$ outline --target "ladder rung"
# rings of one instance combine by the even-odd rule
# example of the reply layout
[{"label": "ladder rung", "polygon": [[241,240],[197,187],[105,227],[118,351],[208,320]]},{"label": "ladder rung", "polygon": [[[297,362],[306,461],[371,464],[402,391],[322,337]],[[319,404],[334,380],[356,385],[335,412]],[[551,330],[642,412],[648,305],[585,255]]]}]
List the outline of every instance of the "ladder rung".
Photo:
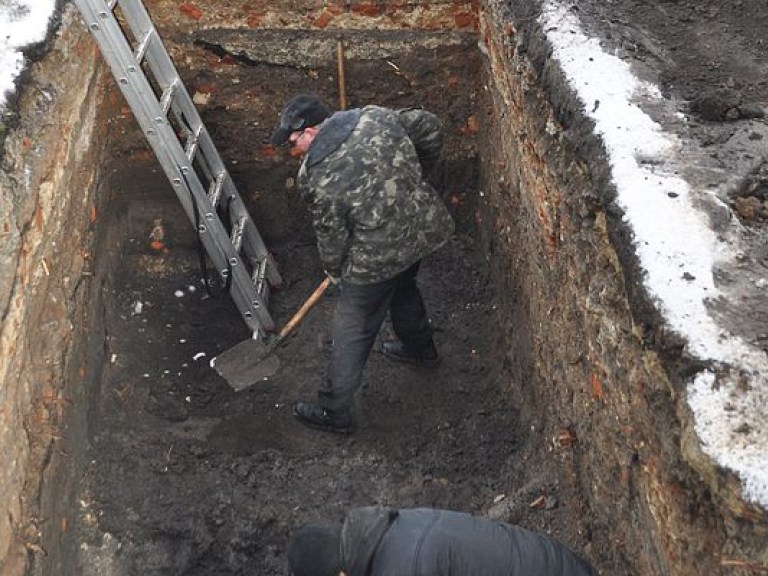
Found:
[{"label": "ladder rung", "polygon": [[174,79],[172,83],[164,90],[160,103],[164,114],[167,116],[171,106],[175,92],[177,91],[179,84],[179,79]]},{"label": "ladder rung", "polygon": [[246,221],[246,217],[242,216],[238,221],[234,223],[231,233],[231,242],[236,252],[240,252],[242,245]]},{"label": "ladder rung", "polygon": [[263,296],[268,285],[266,283],[266,269],[268,261],[265,257],[262,261],[257,261],[254,270],[252,277],[257,293]]},{"label": "ladder rung", "polygon": [[265,306],[269,306],[270,294],[270,286],[268,282],[262,280],[262,284],[259,288],[257,293],[260,295]]},{"label": "ladder rung", "polygon": [[147,34],[141,42],[138,47],[135,54],[135,58],[138,63],[142,62],[144,58],[155,33],[154,29],[150,29]]},{"label": "ladder rung", "polygon": [[200,139],[200,134],[202,130],[202,125],[197,128],[197,129],[190,137],[187,141],[185,147],[185,153],[189,161],[192,162],[196,154]]},{"label": "ladder rung", "polygon": [[221,172],[212,183],[208,194],[209,200],[213,207],[215,208],[218,206],[223,188],[223,186],[226,176],[226,172]]}]

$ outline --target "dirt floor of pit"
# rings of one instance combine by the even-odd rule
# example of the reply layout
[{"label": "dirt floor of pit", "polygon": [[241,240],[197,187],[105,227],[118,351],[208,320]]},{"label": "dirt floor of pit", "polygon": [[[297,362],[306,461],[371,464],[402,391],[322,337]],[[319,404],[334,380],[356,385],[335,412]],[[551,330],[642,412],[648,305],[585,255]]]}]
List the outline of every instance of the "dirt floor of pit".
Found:
[{"label": "dirt floor of pit", "polygon": [[[226,298],[208,299],[200,281],[196,248],[179,218],[173,196],[159,206],[156,195],[140,191],[162,189],[161,177],[139,178],[134,165],[121,183],[133,189],[123,212],[131,239],[108,315],[108,356],[111,361],[104,384],[89,483],[99,530],[111,534],[123,545],[119,555],[133,574],[287,574],[282,551],[292,526],[310,519],[339,518],[349,506],[380,503],[398,506],[435,506],[474,511],[486,510],[503,494],[523,510],[542,493],[558,498],[557,480],[524,460],[520,450],[527,436],[509,371],[499,364],[493,329],[494,299],[479,255],[470,238],[458,236],[451,246],[425,262],[421,278],[445,362],[437,372],[425,372],[392,365],[376,353],[369,362],[358,404],[359,432],[348,439],[311,431],[292,421],[289,405],[298,397],[312,398],[323,374],[330,318],[336,295],[331,292],[280,351],[281,369],[274,377],[238,394],[208,366],[211,357],[248,336],[234,306]],[[273,247],[290,287],[274,295],[272,310],[277,322],[283,322],[322,277],[312,243]],[[159,215],[166,221],[172,245],[169,254],[151,253],[146,239],[148,222]],[[567,513],[557,506],[536,512],[542,528]],[[108,552],[99,541],[91,543],[103,554]]]},{"label": "dirt floor of pit", "polygon": [[[119,232],[120,263],[106,311],[106,369],[95,409],[90,464],[84,479],[80,574],[241,575],[288,574],[283,550],[293,528],[309,520],[342,518],[348,507],[378,503],[401,507],[430,506],[480,513],[551,534],[615,574],[628,573],[619,554],[590,548],[595,524],[584,516],[569,451],[535,434],[531,400],[520,386],[528,371],[525,359],[508,359],[504,337],[496,327],[497,302],[521,306],[514,294],[496,295],[472,227],[479,172],[467,121],[477,110],[477,64],[465,47],[414,55],[396,76],[387,62],[350,64],[351,103],[382,103],[393,106],[423,105],[441,114],[451,135],[438,184],[460,227],[451,244],[425,260],[420,278],[444,362],[436,372],[393,366],[377,352],[371,355],[357,402],[358,432],[348,439],[308,430],[291,419],[290,406],[297,398],[313,398],[326,366],[331,313],[337,294],[331,291],[280,351],[281,368],[273,378],[237,393],[208,365],[211,357],[250,336],[229,297],[208,297],[201,281],[198,253],[191,226],[127,112],[124,120],[126,133],[116,145],[110,186],[114,199],[104,225]],[[281,326],[323,277],[306,211],[290,184],[299,160],[263,145],[282,97],[309,88],[321,94],[334,95],[334,70],[312,71],[238,64],[200,50],[193,55],[216,66],[199,66],[186,80],[191,92],[206,90],[214,96],[202,113],[285,279],[286,287],[274,293],[269,309]],[[151,250],[149,237],[156,219],[163,220],[168,252]],[[380,86],[382,73],[393,78],[385,94]]]}]

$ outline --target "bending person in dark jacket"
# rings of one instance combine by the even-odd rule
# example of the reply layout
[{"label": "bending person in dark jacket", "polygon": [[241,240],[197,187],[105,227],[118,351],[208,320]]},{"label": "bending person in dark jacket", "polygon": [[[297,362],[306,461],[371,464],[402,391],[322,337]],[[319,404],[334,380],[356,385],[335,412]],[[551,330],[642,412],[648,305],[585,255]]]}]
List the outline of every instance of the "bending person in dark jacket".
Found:
[{"label": "bending person in dark jacket", "polygon": [[441,123],[435,115],[420,109],[393,110],[373,105],[331,114],[314,95],[302,94],[287,102],[281,114],[280,125],[272,137],[274,145],[288,141],[305,154],[296,180],[303,199],[308,203],[322,263],[327,273],[342,290],[334,315],[332,329],[333,349],[327,377],[319,392],[318,402],[297,402],[292,409],[295,417],[308,426],[343,433],[353,431],[352,407],[354,394],[361,384],[363,368],[388,311],[398,340],[383,344],[384,355],[394,360],[434,368],[440,362],[416,277],[421,259],[447,242],[455,227],[445,206],[425,177],[438,159],[442,143]]},{"label": "bending person in dark jacket", "polygon": [[293,576],[595,576],[596,572],[584,561],[563,545],[548,537],[508,524],[458,512],[430,509],[393,509],[381,507],[365,507],[351,510],[342,525],[310,524],[299,529],[292,537],[286,552]]}]

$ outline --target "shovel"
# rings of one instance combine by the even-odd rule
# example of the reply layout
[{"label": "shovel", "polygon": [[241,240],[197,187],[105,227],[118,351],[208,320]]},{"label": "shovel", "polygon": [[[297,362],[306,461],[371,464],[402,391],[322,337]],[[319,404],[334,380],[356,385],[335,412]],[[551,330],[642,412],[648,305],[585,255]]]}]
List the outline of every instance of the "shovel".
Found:
[{"label": "shovel", "polygon": [[275,350],[298,325],[306,315],[319,301],[331,282],[330,277],[326,277],[299,309],[277,334],[262,338],[253,338],[245,340],[223,352],[211,360],[211,365],[230,385],[236,391],[240,391],[259,381],[265,380],[271,376],[278,370],[280,363],[278,355],[274,354]]}]

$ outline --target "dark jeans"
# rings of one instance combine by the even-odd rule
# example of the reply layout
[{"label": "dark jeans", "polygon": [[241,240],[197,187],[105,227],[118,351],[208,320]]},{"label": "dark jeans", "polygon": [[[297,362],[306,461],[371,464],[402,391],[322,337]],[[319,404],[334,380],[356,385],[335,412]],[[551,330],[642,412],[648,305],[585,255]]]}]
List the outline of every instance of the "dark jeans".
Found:
[{"label": "dark jeans", "polygon": [[326,380],[319,393],[319,404],[330,412],[344,412],[351,409],[354,395],[361,384],[364,366],[388,311],[394,331],[405,347],[417,354],[424,353],[428,354],[434,351],[434,344],[425,306],[416,281],[420,261],[390,280],[375,284],[359,285],[342,282],[340,298],[335,308],[332,326],[332,354]]}]

